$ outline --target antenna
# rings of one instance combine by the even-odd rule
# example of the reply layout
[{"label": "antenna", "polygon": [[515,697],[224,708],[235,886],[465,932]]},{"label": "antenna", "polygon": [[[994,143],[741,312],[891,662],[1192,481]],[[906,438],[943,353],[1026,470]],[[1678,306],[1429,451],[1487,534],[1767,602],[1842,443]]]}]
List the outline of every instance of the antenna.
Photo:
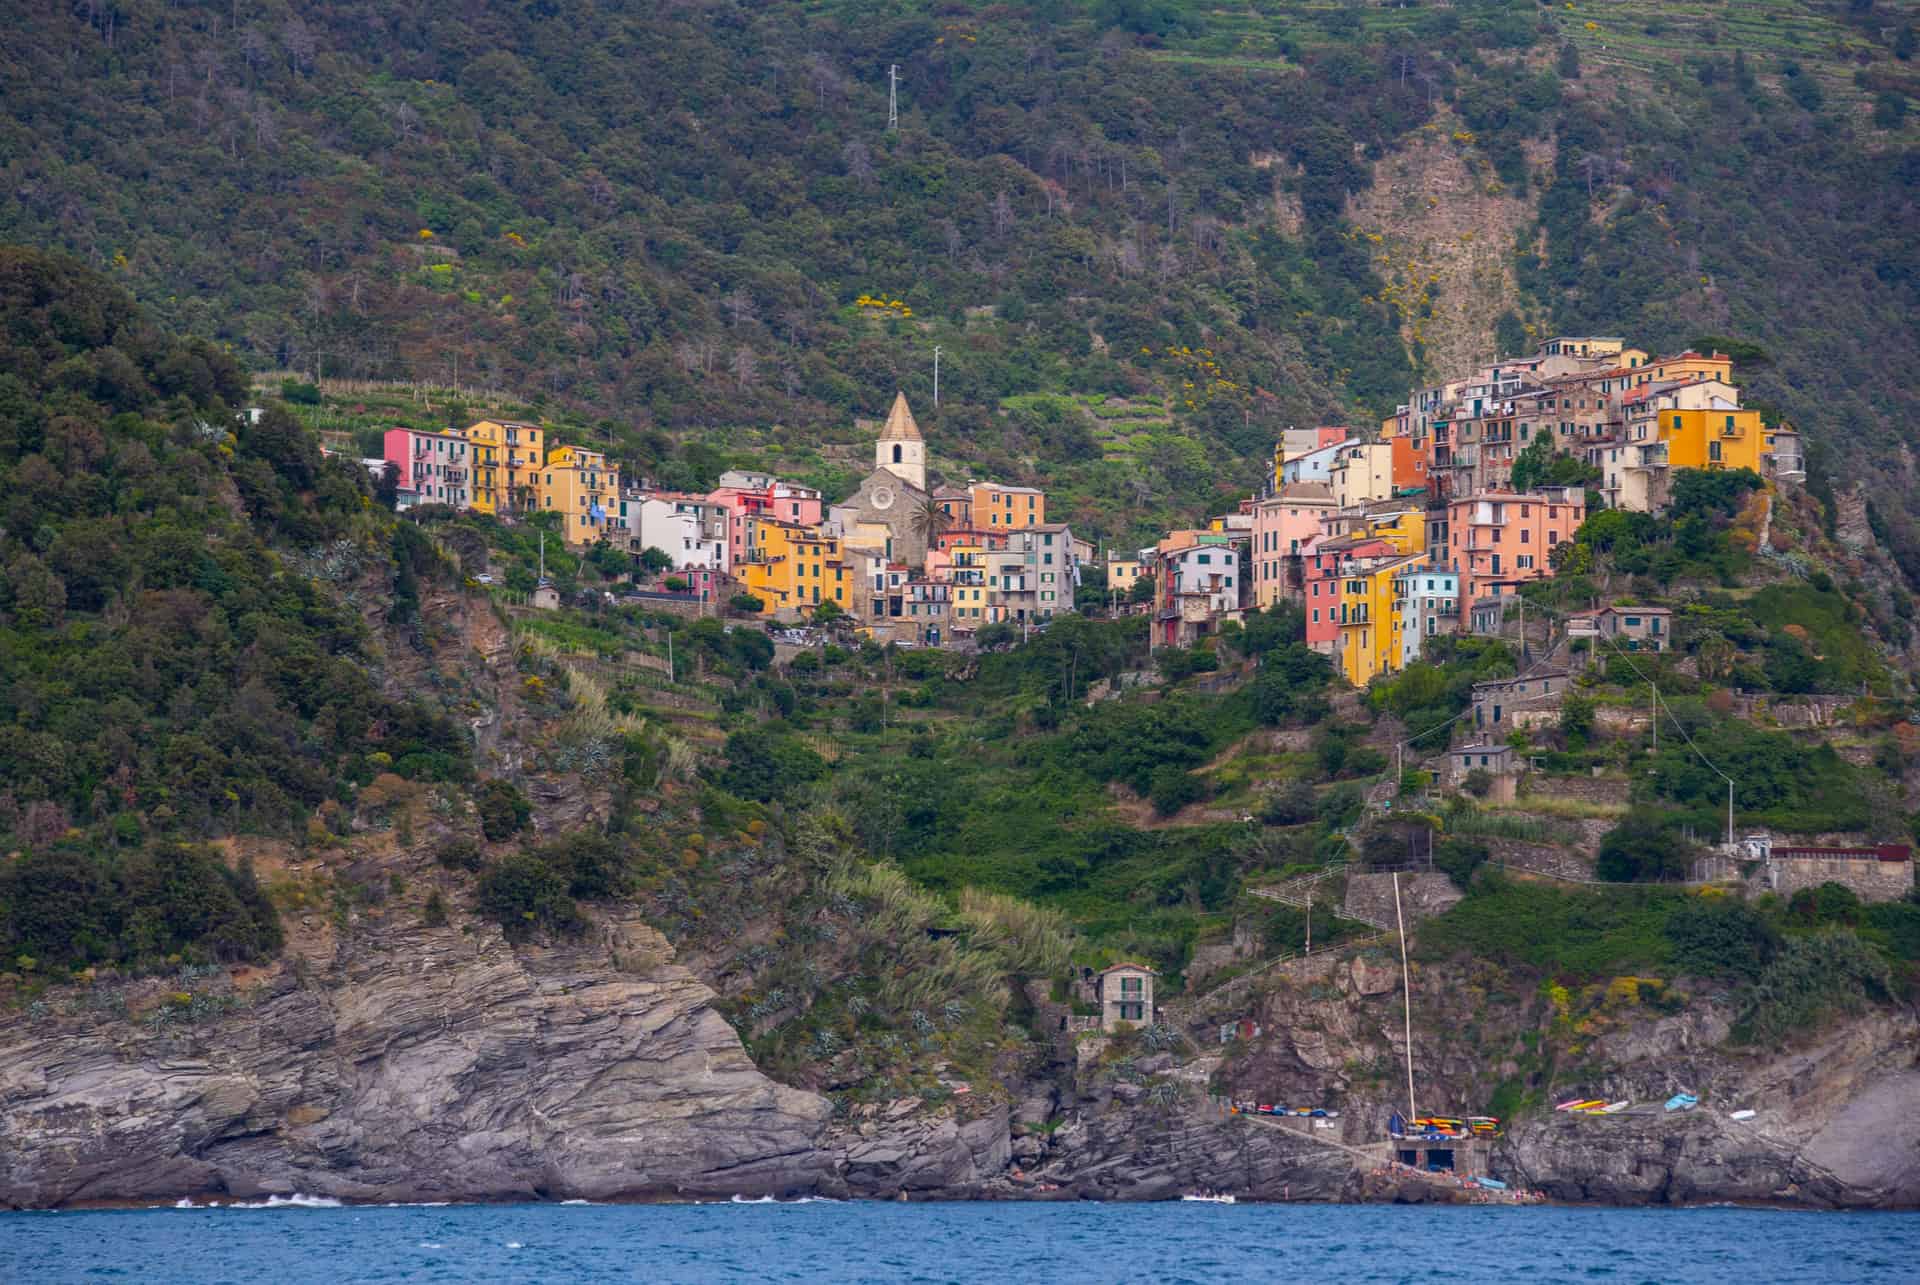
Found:
[{"label": "antenna", "polygon": [[890,64],[889,71],[889,103],[888,130],[898,130],[898,112],[897,93],[898,71],[897,64]]},{"label": "antenna", "polygon": [[939,363],[942,350],[937,344],[933,349],[933,405],[937,408],[939,404]]}]

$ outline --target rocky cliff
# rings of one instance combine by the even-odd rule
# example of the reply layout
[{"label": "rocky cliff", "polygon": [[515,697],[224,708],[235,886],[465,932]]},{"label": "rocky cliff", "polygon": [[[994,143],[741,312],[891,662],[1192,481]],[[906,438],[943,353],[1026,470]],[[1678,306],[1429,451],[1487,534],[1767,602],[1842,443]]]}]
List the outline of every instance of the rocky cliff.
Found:
[{"label": "rocky cliff", "polygon": [[1282,1134],[1252,1130],[1212,1109],[1132,1110],[1110,1096],[1099,1112],[1043,1100],[1020,1119],[987,1101],[969,1115],[907,1099],[867,1118],[834,1121],[827,1098],[776,1084],[756,1070],[704,984],[676,962],[666,939],[637,919],[603,921],[589,940],[562,948],[511,947],[491,925],[423,927],[399,913],[357,914],[348,932],[308,928],[280,966],[75,990],[0,1022],[0,1202],[21,1207],[304,1194],[373,1201],[698,1198],[764,1194],[931,1198],[1032,1195],[1161,1198],[1201,1185],[1276,1197],[1335,1197],[1352,1168],[1342,1153]]},{"label": "rocky cliff", "polygon": [[[427,927],[392,913],[356,916],[348,931],[303,931],[280,966],[77,990],[0,1023],[0,1201],[26,1207],[303,1193],[359,1200],[702,1198],[766,1194],[909,1198],[1166,1199],[1200,1186],[1266,1199],[1430,1198],[1377,1180],[1377,1122],[1396,1100],[1394,970],[1371,958],[1329,955],[1255,999],[1261,1035],[1232,1058],[1141,1057],[1119,1078],[1094,1058],[1029,1085],[1024,1101],[929,1106],[913,1098],[836,1117],[827,1098],[774,1083],[755,1068],[703,982],[677,963],[665,938],[635,918],[604,919],[587,940],[560,948],[512,947],[489,925]],[[1734,1058],[1719,1050],[1726,1029],[1711,1011],[1624,1022],[1594,1044],[1592,1091],[1648,1100],[1687,1084],[1710,1102],[1698,1112],[1525,1120],[1495,1149],[1495,1171],[1561,1199],[1624,1203],[1757,1200],[1825,1207],[1887,1207],[1920,1204],[1920,1073],[1913,1062],[1919,1028],[1909,1015],[1865,1017],[1794,1054]],[[1266,1099],[1343,1102],[1338,1127],[1321,1134],[1228,1115],[1198,1092],[1156,1096],[1141,1085],[1204,1079],[1210,1070],[1237,1093],[1257,1085]],[[1484,1069],[1443,1041],[1415,1038],[1423,1088],[1445,1099]],[[1427,974],[1421,982],[1471,995],[1471,979]],[[1755,1107],[1751,1121],[1728,1120],[1732,1105]]]}]

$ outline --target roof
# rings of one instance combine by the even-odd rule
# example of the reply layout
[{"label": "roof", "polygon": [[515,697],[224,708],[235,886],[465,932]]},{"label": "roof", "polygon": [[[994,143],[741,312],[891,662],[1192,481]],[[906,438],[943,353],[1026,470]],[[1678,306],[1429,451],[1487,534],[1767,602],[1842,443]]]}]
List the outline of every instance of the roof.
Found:
[{"label": "roof", "polygon": [[1591,613],[1596,616],[1609,613],[1614,614],[1632,613],[1642,615],[1671,615],[1671,608],[1656,606],[1609,606],[1600,608]]},{"label": "roof", "polygon": [[1512,746],[1502,742],[1482,742],[1449,748],[1448,753],[1453,754],[1484,753],[1491,753],[1510,754],[1514,752]]},{"label": "roof", "polygon": [[1124,969],[1143,971],[1157,976],[1157,970],[1147,964],[1131,961],[1121,961],[1101,970],[1099,975],[1104,976],[1109,973]]},{"label": "roof", "polygon": [[898,393],[880,435],[880,440],[913,441],[918,442],[924,440],[902,391]]},{"label": "roof", "polygon": [[970,499],[971,492],[965,489],[946,486],[941,486],[932,493],[935,499]]},{"label": "roof", "polygon": [[1510,686],[1533,679],[1551,679],[1568,677],[1568,670],[1556,669],[1516,675],[1481,681],[1473,684],[1474,689]]}]

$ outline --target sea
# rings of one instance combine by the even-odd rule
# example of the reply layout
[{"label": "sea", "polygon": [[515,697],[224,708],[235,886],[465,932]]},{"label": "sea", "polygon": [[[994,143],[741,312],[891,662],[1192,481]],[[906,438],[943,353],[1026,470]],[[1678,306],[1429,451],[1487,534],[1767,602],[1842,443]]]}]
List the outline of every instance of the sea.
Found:
[{"label": "sea", "polygon": [[0,1214],[0,1281],[30,1283],[111,1281],[292,1285],[308,1282],[995,1282],[1414,1282],[1485,1281],[1711,1283],[1915,1281],[1920,1278],[1920,1215],[1790,1212],[1736,1208],[1640,1209],[1306,1205],[744,1202],[668,1206],[561,1204],[344,1207],[298,1197],[242,1206]]}]

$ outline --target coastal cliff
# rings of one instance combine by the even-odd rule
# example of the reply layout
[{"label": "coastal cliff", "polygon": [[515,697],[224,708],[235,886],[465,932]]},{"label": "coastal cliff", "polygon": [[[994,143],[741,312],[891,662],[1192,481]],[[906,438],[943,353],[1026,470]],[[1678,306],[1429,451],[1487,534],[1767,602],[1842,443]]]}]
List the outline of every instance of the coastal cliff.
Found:
[{"label": "coastal cliff", "polygon": [[[1094,1064],[1025,1085],[1021,1102],[905,1100],[836,1117],[828,1097],[778,1084],[755,1068],[706,984],[677,962],[666,938],[634,917],[603,918],[583,940],[561,947],[514,946],[484,922],[429,928],[394,914],[359,917],[352,931],[298,934],[281,964],[193,978],[106,983],[16,1012],[0,1024],[0,1200],[16,1208],[305,1194],[352,1200],[687,1199],[800,1194],[878,1198],[1166,1199],[1202,1187],[1259,1199],[1430,1199],[1434,1194],[1379,1180],[1368,1143],[1393,1094],[1343,1080],[1389,1017],[1369,962],[1327,958],[1334,984],[1307,1000],[1267,999],[1263,1013],[1277,1027],[1256,1072],[1305,1092],[1350,1094],[1339,1128],[1320,1136],[1230,1114],[1194,1095],[1160,1105]],[[1674,1018],[1614,1039],[1612,1091],[1658,1093],[1673,1076],[1698,1076],[1717,1105],[1691,1114],[1523,1120],[1494,1152],[1499,1172],[1559,1199],[1630,1204],[1747,1200],[1825,1207],[1908,1207],[1920,1202],[1920,1135],[1908,1109],[1919,1084],[1911,1018],[1878,1016],[1852,1021],[1809,1050],[1734,1061],[1708,1049],[1713,1032]],[[1344,1035],[1318,1030],[1299,1002],[1344,1015]],[[1732,1122],[1719,1104],[1740,1100],[1761,1108],[1752,1121]],[[1145,1070],[1176,1070],[1164,1054]]]}]

